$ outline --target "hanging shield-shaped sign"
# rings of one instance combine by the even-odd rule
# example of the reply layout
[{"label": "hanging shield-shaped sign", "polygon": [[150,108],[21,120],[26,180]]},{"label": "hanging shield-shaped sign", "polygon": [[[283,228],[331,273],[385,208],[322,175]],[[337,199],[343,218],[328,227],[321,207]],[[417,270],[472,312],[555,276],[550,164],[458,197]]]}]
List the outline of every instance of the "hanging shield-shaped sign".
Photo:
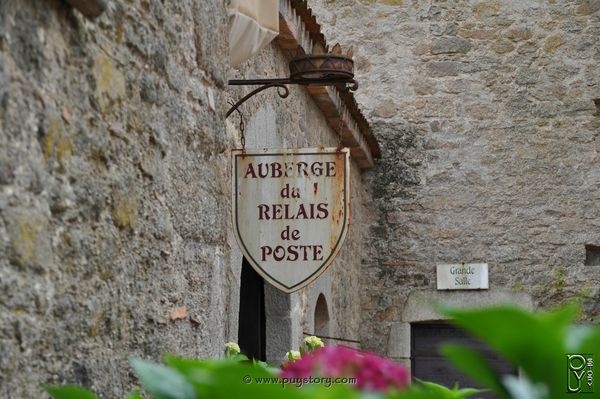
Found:
[{"label": "hanging shield-shaped sign", "polygon": [[340,249],[348,229],[349,211],[349,150],[334,148],[304,148],[300,149],[282,149],[234,150],[232,155],[233,167],[233,225],[239,245],[246,259],[263,278],[281,290],[289,293],[306,286],[327,269]]}]

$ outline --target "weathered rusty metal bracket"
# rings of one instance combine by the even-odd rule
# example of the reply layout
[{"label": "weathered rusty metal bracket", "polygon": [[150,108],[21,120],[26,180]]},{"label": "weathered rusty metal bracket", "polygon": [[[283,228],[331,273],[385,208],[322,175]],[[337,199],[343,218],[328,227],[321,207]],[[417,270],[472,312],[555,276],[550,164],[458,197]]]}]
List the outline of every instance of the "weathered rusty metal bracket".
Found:
[{"label": "weathered rusty metal bracket", "polygon": [[[255,84],[261,84],[263,85],[253,90],[249,93],[236,102],[227,112],[226,117],[227,117],[241,105],[246,101],[255,95],[269,88],[274,87],[278,87],[277,94],[282,98],[286,98],[289,94],[289,90],[285,84],[288,83],[286,79],[281,79],[282,82],[279,82],[278,79],[274,79],[269,82],[265,83],[246,83],[246,81],[234,81],[230,80],[228,85],[239,85],[246,84],[250,85]],[[280,91],[281,88],[284,91]],[[238,83],[243,82],[245,83]]]},{"label": "weathered rusty metal bracket", "polygon": [[289,63],[290,74],[288,78],[259,79],[229,80],[228,85],[258,85],[260,86],[243,97],[230,108],[226,115],[226,118],[241,105],[250,98],[266,89],[273,87],[278,87],[278,95],[282,98],[286,98],[289,94],[289,90],[286,85],[293,84],[308,86],[335,86],[341,91],[346,92],[349,90],[355,91],[358,87],[358,83],[354,80],[352,53],[351,49],[347,55],[341,55],[341,48],[338,43],[334,48],[336,54],[305,54],[297,56],[291,59]]},{"label": "weathered rusty metal bracket", "polygon": [[352,78],[275,78],[271,79],[258,79],[236,80],[229,80],[227,84],[234,86],[261,85],[249,93],[236,102],[227,112],[226,117],[227,117],[246,101],[255,95],[269,88],[274,87],[278,87],[278,95],[282,98],[286,98],[289,94],[289,90],[286,85],[293,84],[308,86],[327,86],[336,85],[346,90],[356,91],[358,87],[358,83]]}]

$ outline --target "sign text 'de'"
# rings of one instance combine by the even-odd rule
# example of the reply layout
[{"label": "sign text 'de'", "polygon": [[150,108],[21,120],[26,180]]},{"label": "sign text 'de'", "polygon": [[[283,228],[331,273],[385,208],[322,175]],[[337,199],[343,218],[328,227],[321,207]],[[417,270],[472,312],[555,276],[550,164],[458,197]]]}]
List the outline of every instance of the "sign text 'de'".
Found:
[{"label": "sign text 'de'", "polygon": [[333,148],[304,148],[300,149],[284,149],[234,150],[232,155],[233,167],[233,225],[240,248],[248,261],[263,278],[285,292],[292,292],[305,286],[321,274],[334,259],[342,244],[348,228],[349,210],[349,150]]}]

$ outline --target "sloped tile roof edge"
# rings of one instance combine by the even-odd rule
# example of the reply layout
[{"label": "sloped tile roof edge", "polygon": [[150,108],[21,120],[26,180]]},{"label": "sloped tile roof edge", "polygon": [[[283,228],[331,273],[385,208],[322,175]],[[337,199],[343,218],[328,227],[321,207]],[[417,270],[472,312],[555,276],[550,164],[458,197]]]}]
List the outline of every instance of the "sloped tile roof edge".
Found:
[{"label": "sloped tile roof edge", "polygon": [[[306,0],[280,0],[280,36],[276,41],[282,49],[287,51],[293,56],[299,52],[311,53],[314,46],[318,44],[328,52],[328,45],[325,37],[321,31],[321,27]],[[344,92],[332,86],[327,89],[332,100],[339,98],[349,113],[361,137],[357,141],[360,146],[354,148],[353,155],[360,151],[361,143],[368,147],[369,154],[361,154],[365,161],[358,163],[366,168],[373,166],[372,157],[377,158],[381,157],[381,151],[377,140],[373,134],[369,124],[362,112],[352,92]],[[339,117],[343,118],[344,110],[339,108]],[[352,126],[348,126],[348,130],[353,130]],[[301,48],[295,50],[295,46]],[[335,94],[330,92],[335,90]]]}]

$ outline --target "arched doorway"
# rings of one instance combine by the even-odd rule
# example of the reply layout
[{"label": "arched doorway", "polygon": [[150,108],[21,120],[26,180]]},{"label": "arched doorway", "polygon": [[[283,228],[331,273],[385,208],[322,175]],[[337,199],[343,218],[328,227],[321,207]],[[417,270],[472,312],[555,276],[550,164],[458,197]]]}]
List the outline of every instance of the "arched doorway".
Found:
[{"label": "arched doorway", "polygon": [[260,275],[255,271],[244,257],[242,266],[240,290],[239,322],[238,333],[238,343],[243,353],[250,358],[266,361],[265,340],[265,311],[264,288],[264,281]]},{"label": "arched doorway", "polygon": [[320,294],[317,299],[315,307],[314,316],[314,334],[318,336],[330,336],[330,331],[329,314],[326,300],[324,295]]}]

